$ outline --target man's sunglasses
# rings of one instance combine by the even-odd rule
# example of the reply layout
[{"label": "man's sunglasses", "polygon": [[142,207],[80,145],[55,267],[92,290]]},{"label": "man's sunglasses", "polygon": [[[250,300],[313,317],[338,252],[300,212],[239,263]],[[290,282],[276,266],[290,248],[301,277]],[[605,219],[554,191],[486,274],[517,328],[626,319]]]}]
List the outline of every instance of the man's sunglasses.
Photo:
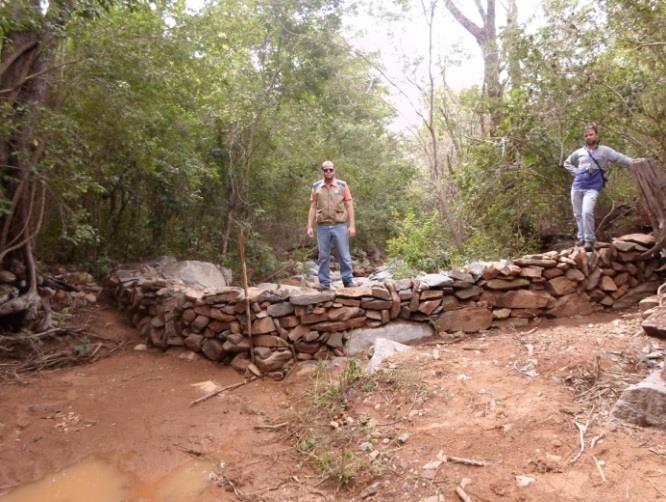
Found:
[{"label": "man's sunglasses", "polygon": [[336,169],[332,168],[322,168],[322,171],[327,172],[332,172]]}]

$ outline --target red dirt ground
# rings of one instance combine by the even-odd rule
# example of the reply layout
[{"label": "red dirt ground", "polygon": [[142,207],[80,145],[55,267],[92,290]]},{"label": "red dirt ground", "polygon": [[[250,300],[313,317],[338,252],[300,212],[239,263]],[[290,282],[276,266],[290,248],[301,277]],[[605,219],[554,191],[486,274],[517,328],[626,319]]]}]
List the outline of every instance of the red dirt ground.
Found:
[{"label": "red dirt ground", "polygon": [[[392,363],[420,385],[417,395],[407,386],[393,393],[380,389],[351,396],[340,420],[349,420],[350,436],[357,439],[361,423],[374,418],[376,425],[372,431],[365,429],[374,459],[357,444],[353,450],[365,467],[353,473],[350,486],[340,488],[333,479],[322,479],[315,463],[296,451],[288,428],[262,428],[308,411],[315,372],[296,369],[282,382],[258,380],[191,407],[190,402],[204,394],[191,384],[209,380],[223,387],[243,380],[235,371],[198,357],[188,361],[183,352],[134,351],[139,337],[111,307],[101,305],[87,311],[79,321],[92,332],[126,340],[126,348],[94,364],[23,376],[25,383],[4,383],[0,400],[0,495],[0,502],[14,489],[93,458],[115,467],[125,476],[126,500],[168,500],[156,494],[158,485],[166,483],[174,472],[194,461],[207,461],[211,477],[195,494],[173,500],[313,501],[318,500],[361,500],[361,492],[376,481],[375,492],[363,500],[460,500],[455,491],[460,485],[473,501],[633,501],[666,500],[666,432],[610,424],[607,419],[610,408],[625,384],[639,381],[648,373],[644,355],[666,343],[645,337],[641,329],[637,312],[544,322],[531,330],[497,330],[478,335],[437,339],[398,355]],[[485,467],[443,461],[433,470],[423,466],[438,460],[438,455],[486,461]],[[580,447],[577,423],[588,426],[584,434],[585,450],[573,464]],[[527,487],[518,487],[517,475],[534,479]],[[396,438],[408,432],[405,442]]]}]

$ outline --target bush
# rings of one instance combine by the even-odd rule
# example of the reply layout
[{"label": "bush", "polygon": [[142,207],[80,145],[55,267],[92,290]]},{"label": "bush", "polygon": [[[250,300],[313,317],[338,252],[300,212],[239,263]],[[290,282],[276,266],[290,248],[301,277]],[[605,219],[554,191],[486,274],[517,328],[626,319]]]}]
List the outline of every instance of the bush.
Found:
[{"label": "bush", "polygon": [[441,237],[441,223],[437,212],[434,211],[420,220],[411,210],[399,224],[398,236],[388,241],[388,257],[390,262],[395,265],[393,274],[397,277],[413,276],[417,271],[433,272],[450,267],[450,254],[444,247]]}]

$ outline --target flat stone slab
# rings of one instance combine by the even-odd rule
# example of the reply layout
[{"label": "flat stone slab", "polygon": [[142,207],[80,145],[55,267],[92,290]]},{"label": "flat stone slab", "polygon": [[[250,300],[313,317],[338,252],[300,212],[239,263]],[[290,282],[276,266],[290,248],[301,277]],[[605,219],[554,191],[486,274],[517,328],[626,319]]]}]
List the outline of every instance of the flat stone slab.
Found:
[{"label": "flat stone slab", "polygon": [[330,301],[335,298],[335,293],[332,291],[322,291],[322,292],[299,294],[292,295],[289,299],[293,305],[305,306]]},{"label": "flat stone slab", "polygon": [[373,289],[370,287],[350,287],[341,289],[335,291],[336,296],[343,298],[354,298],[369,297],[373,296]]},{"label": "flat stone slab", "polygon": [[650,247],[655,244],[656,241],[654,235],[650,234],[635,233],[622,236],[613,240],[616,241],[628,241],[637,243],[644,246]]},{"label": "flat stone slab", "polygon": [[528,279],[520,278],[511,280],[503,279],[492,279],[487,281],[486,286],[488,289],[495,290],[511,290],[526,287],[530,285],[530,281]]},{"label": "flat stone slab", "polygon": [[666,306],[662,307],[657,307],[653,313],[643,321],[642,326],[646,334],[650,336],[666,339]]},{"label": "flat stone slab", "polygon": [[449,287],[453,285],[453,279],[447,274],[426,274],[416,278],[420,283],[426,285],[430,288]]},{"label": "flat stone slab", "polygon": [[435,329],[439,332],[445,331],[452,332],[463,331],[469,333],[481,331],[487,329],[491,326],[493,319],[492,311],[485,307],[467,307],[465,308],[444,312],[435,322]]},{"label": "flat stone slab", "polygon": [[623,252],[639,251],[640,252],[647,251],[648,248],[634,242],[618,240],[614,240],[612,244],[616,248],[620,251]]},{"label": "flat stone slab", "polygon": [[653,372],[642,381],[625,389],[611,411],[611,416],[615,419],[641,426],[655,427],[666,431],[666,384],[660,369]]},{"label": "flat stone slab", "polygon": [[434,336],[434,332],[428,324],[404,321],[396,322],[377,328],[364,328],[351,331],[346,350],[347,355],[351,356],[358,355],[374,345],[375,339],[382,338],[402,343],[412,342],[425,339]]},{"label": "flat stone slab", "polygon": [[282,297],[286,298],[292,295],[302,294],[309,293],[315,293],[319,290],[312,288],[292,285],[288,284],[268,283],[260,283],[254,286],[256,287],[265,289],[274,292]]}]

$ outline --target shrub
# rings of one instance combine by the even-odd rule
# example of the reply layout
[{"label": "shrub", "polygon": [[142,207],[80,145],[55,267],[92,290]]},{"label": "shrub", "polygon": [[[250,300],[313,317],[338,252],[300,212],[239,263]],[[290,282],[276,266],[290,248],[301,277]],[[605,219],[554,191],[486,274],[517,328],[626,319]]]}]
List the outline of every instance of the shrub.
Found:
[{"label": "shrub", "polygon": [[397,237],[390,239],[388,243],[388,259],[395,265],[394,272],[395,277],[414,275],[417,271],[433,272],[450,267],[450,256],[443,244],[440,219],[436,210],[421,219],[411,210],[400,223]]}]

